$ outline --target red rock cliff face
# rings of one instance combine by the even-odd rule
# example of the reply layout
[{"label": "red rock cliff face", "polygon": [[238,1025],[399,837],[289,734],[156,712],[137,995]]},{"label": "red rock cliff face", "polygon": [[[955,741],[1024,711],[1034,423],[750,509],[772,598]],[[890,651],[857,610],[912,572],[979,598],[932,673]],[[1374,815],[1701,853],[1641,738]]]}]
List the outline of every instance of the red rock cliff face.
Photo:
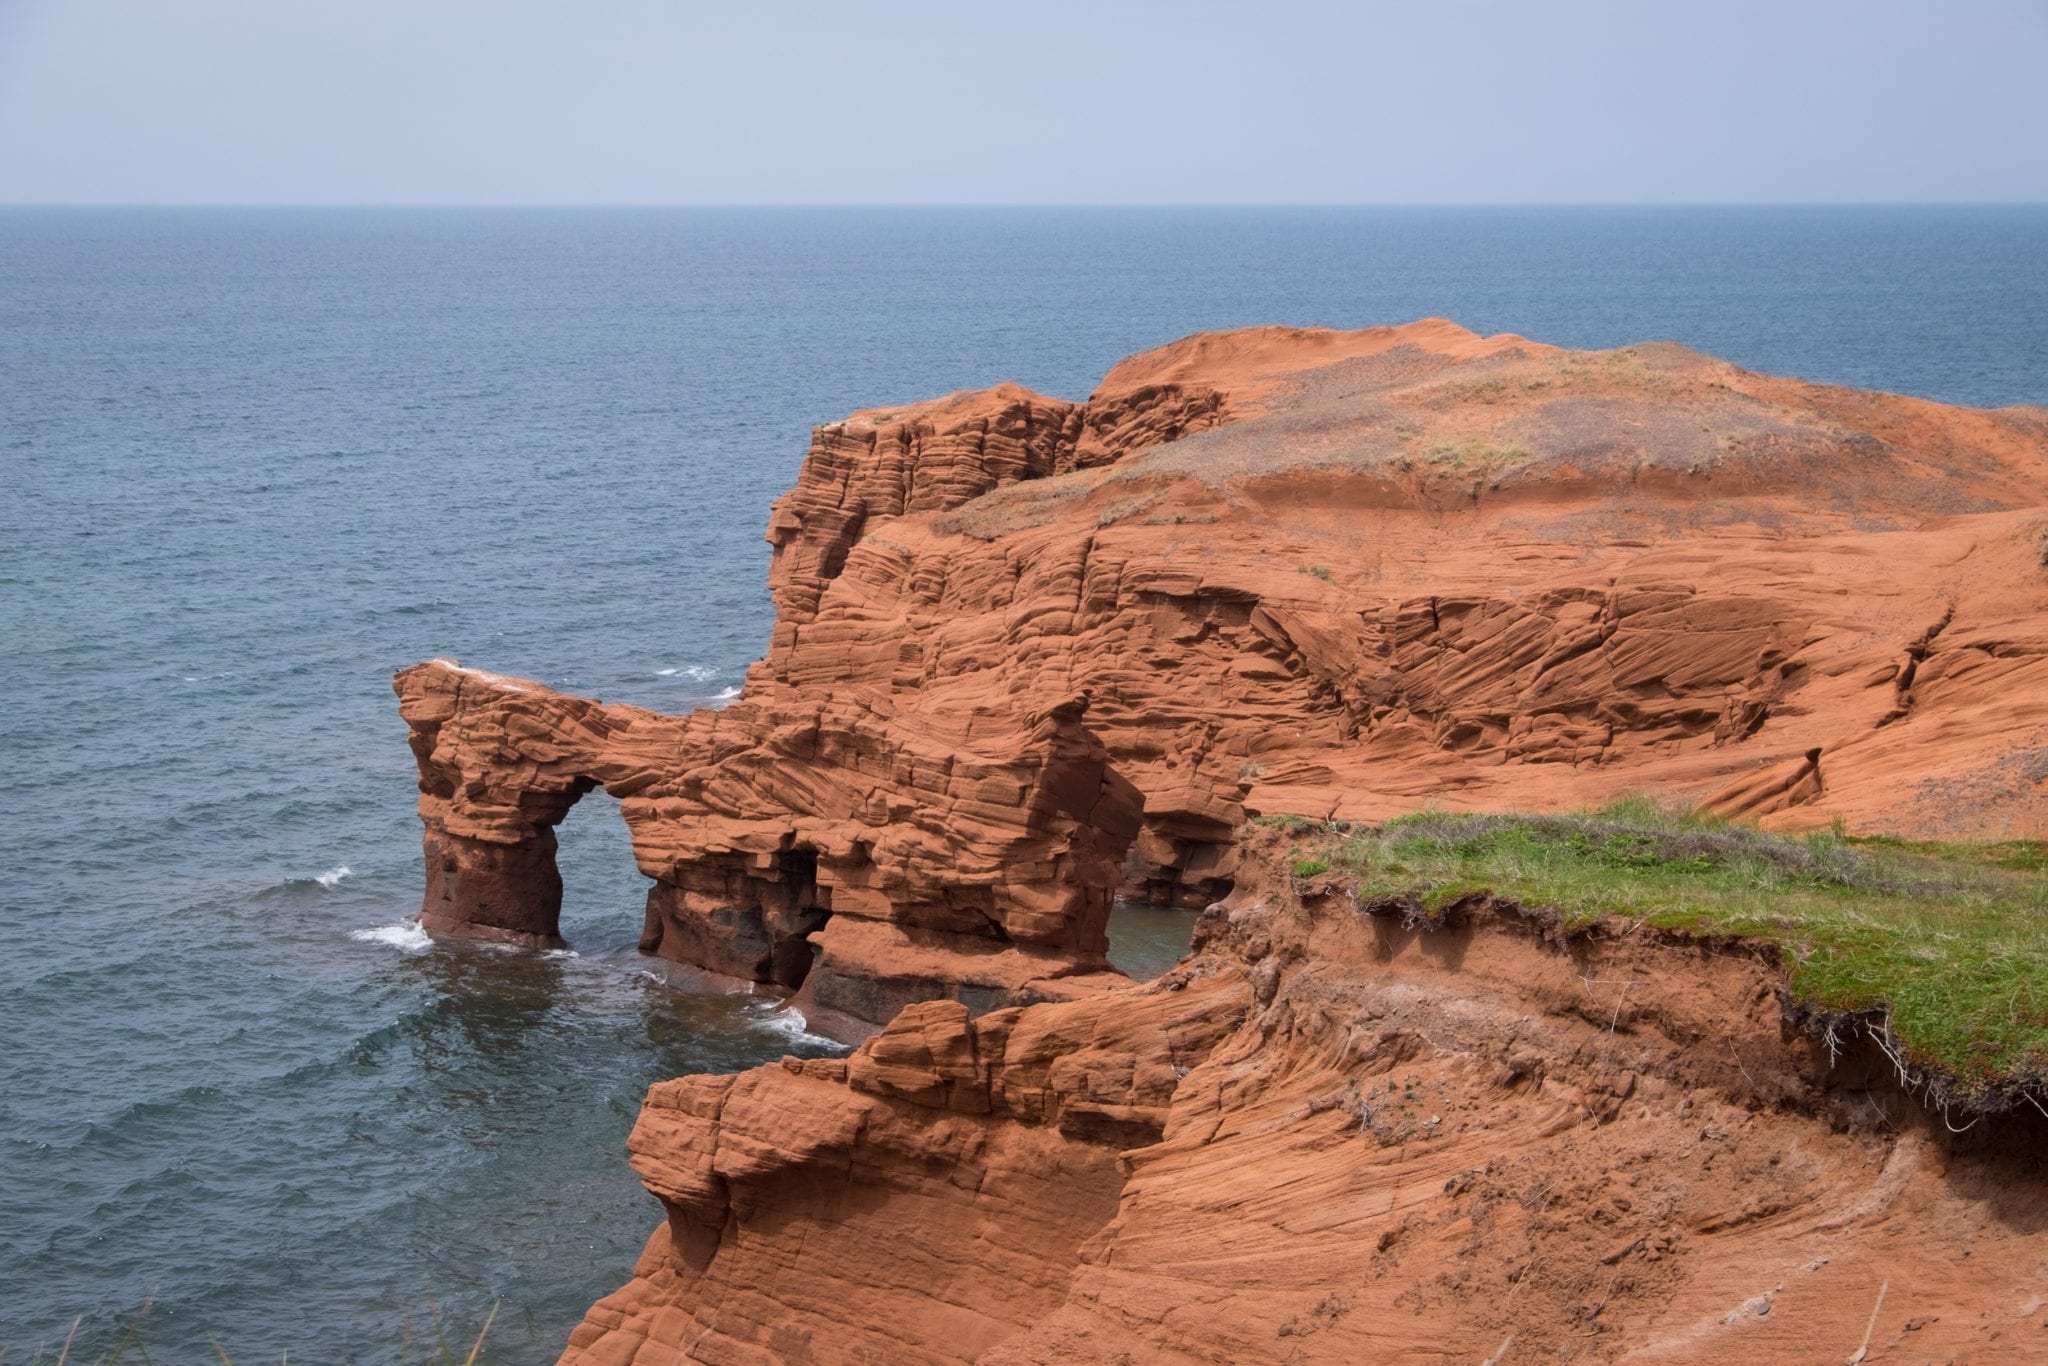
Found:
[{"label": "red rock cliff face", "polygon": [[2048,818],[2048,583],[2040,563],[2048,426],[2038,409],[1987,413],[1761,377],[1671,345],[1577,354],[1429,322],[1361,333],[1253,331],[1192,338],[1122,364],[1079,410],[1008,388],[823,428],[797,487],[774,513],[777,635],[748,688],[804,691],[858,681],[922,708],[998,707],[1074,687],[1092,696],[1088,725],[1145,798],[1132,887],[1198,904],[1228,888],[1229,835],[1248,809],[1380,818],[1428,801],[1454,808],[1558,808],[1643,789],[1767,821],[1918,833],[2039,832]]},{"label": "red rock cliff face", "polygon": [[563,1359],[600,1366],[678,1362],[1225,1362],[1850,1360],[1868,1336],[1869,1358],[2012,1362],[2039,1359],[2048,1219],[2035,1149],[2048,1132],[2027,1110],[2002,1131],[1954,1136],[1912,1103],[1874,1047],[1830,1060],[1823,1045],[1786,1029],[1776,959],[1748,947],[1681,941],[1620,924],[1571,935],[1515,906],[1478,900],[1437,926],[1358,906],[1342,886],[1285,877],[1286,840],[1253,837],[1238,890],[1200,919],[1194,956],[1150,986],[974,1017],[951,1001],[911,1006],[849,1059],[774,1064],[734,1077],[690,1077],[654,1086],[631,1140],[633,1164],[666,1212],[628,1285],[593,1307]]},{"label": "red rock cliff face", "polygon": [[[1768,378],[1665,344],[1579,354],[1433,321],[1354,333],[1260,329],[1191,338],[1122,363],[1082,405],[1003,386],[825,426],[771,522],[776,631],[738,706],[677,719],[434,662],[398,676],[420,770],[431,929],[551,943],[559,900],[551,828],[594,785],[619,796],[650,891],[645,945],[674,959],[790,988],[824,1026],[871,1040],[854,1056],[657,1085],[632,1139],[634,1163],[666,1213],[629,1285],[591,1310],[566,1359],[593,1362],[1236,1360],[1849,1358],[1860,1340],[1930,1358],[2030,1360],[2047,1221],[2027,1153],[1937,1134],[1873,1063],[1825,1067],[1784,1027],[1774,967],[1739,951],[1607,933],[1561,937],[1508,906],[1435,930],[1364,914],[1270,876],[1244,818],[1269,811],[1372,820],[1413,809],[1554,809],[1641,791],[1783,826],[1998,838],[2048,835],[2048,413],[1986,412]],[[1103,971],[1103,918],[1116,885],[1210,908],[1190,961],[1142,989]],[[1914,1286],[1870,1318],[1878,1286]]]},{"label": "red rock cliff face", "polygon": [[551,828],[579,795],[599,784],[621,798],[651,890],[645,943],[666,957],[804,992],[824,1024],[857,1036],[909,1001],[943,993],[982,1007],[1101,983],[1104,917],[1113,887],[1200,906],[1232,884],[1232,833],[1250,811],[1376,819],[1429,802],[1453,809],[1556,808],[1643,790],[1772,823],[1937,834],[2039,835],[2048,829],[2047,418],[2038,410],[1982,412],[1759,376],[1668,344],[1578,354],[1434,321],[1351,333],[1270,328],[1195,337],[1123,362],[1082,405],[1007,386],[854,417],[818,430],[797,483],[771,516],[775,634],[733,709],[672,719],[440,664],[414,666],[397,681],[421,771],[430,929],[546,943],[557,933]]}]

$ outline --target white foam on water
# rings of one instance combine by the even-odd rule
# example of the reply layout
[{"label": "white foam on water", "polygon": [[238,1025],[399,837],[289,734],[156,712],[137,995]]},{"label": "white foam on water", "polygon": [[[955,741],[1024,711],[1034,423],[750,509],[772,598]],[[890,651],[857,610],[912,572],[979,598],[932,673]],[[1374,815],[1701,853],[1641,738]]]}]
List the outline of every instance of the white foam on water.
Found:
[{"label": "white foam on water", "polygon": [[718,692],[712,700],[716,703],[728,703],[740,697],[741,689],[736,686],[730,686]]},{"label": "white foam on water", "polygon": [[383,944],[408,953],[424,952],[432,946],[433,941],[426,931],[414,920],[406,920],[394,924],[350,931],[348,937],[361,942]]},{"label": "white foam on water", "polygon": [[572,959],[581,957],[579,953],[570,948],[544,950],[540,956],[546,959]]},{"label": "white foam on water", "polygon": [[811,1033],[806,1018],[798,1009],[781,1004],[773,1004],[759,1014],[756,1023],[764,1032],[781,1037],[790,1043],[830,1046],[836,1046],[836,1041]]},{"label": "white foam on water", "polygon": [[339,865],[317,875],[313,880],[323,887],[331,888],[352,875],[351,869],[344,865]]},{"label": "white foam on water", "polygon": [[507,677],[486,670],[459,665],[452,660],[442,657],[428,662],[435,665],[443,666],[454,672],[477,679],[506,693],[524,693],[526,689]]},{"label": "white foam on water", "polygon": [[696,682],[706,681],[717,676],[720,671],[710,666],[692,665],[686,666],[664,668],[656,671],[657,676],[666,677],[678,676]]}]

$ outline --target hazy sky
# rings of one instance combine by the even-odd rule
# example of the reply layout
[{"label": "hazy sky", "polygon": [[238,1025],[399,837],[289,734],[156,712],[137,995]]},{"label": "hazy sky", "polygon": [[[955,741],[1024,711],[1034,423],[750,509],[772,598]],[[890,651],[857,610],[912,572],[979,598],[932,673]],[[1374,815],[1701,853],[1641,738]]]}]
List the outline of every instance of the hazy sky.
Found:
[{"label": "hazy sky", "polygon": [[277,203],[1259,203],[2048,200],[2048,0],[1680,0],[1344,3],[1333,0],[959,3],[573,0],[0,0],[0,202]]}]

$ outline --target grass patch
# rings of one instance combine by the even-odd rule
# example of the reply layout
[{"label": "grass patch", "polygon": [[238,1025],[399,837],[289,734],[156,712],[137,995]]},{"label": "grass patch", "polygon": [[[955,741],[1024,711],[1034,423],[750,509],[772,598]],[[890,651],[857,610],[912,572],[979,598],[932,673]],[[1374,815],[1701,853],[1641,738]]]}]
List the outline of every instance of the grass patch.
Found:
[{"label": "grass patch", "polygon": [[1469,438],[1434,442],[1425,453],[1424,458],[1430,465],[1455,469],[1499,470],[1526,461],[1529,452],[1521,442],[1513,442],[1497,445],[1481,440]]},{"label": "grass patch", "polygon": [[1977,845],[1857,838],[1835,831],[1800,837],[1779,836],[1630,799],[1593,811],[1562,815],[1454,815],[1428,811],[1336,837],[1314,851],[1355,880],[1360,898],[1418,895],[1432,912],[1464,895],[1484,891],[1559,913],[1570,926],[1618,915],[1682,933],[1741,936],[1773,944],[1782,952],[1795,998],[1837,1012],[1888,1011],[1891,1029],[1914,1063],[1939,1069],[1965,1095],[2016,1082],[2037,1085],[2048,1080],[2048,845],[2029,840]]}]

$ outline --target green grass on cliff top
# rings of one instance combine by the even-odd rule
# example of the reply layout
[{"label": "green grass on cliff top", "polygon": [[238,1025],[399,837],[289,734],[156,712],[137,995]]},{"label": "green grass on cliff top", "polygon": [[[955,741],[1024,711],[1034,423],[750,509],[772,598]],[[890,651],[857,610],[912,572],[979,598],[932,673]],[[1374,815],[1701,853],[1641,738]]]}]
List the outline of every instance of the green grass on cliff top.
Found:
[{"label": "green grass on cliff top", "polygon": [[2033,840],[1973,845],[1856,838],[1833,832],[1790,838],[1628,799],[1594,811],[1562,815],[1457,815],[1424,811],[1373,829],[1342,830],[1286,816],[1266,821],[1297,834],[1296,873],[1307,877],[1328,869],[1354,880],[1359,899],[1419,895],[1427,911],[1481,890],[1556,913],[1577,926],[1612,915],[1683,933],[1744,936],[1779,947],[1795,998],[1837,1012],[1888,1012],[1891,1029],[1912,1063],[1944,1073],[1945,1088],[1962,1100],[2016,1083],[2038,1090],[2048,1081],[2048,845]]}]

